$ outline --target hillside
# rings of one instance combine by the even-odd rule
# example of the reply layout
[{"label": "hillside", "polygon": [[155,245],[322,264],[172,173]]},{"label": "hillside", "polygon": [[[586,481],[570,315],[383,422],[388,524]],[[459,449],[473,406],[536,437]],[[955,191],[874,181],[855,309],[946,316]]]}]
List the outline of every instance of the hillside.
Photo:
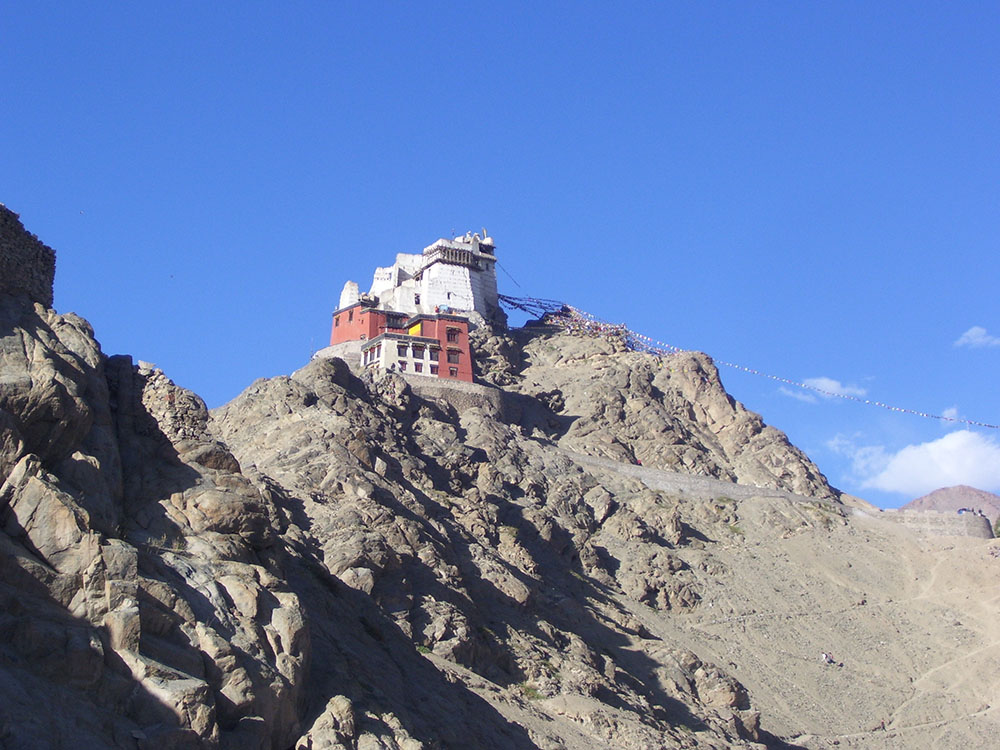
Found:
[{"label": "hillside", "polygon": [[[238,748],[242,750],[475,748],[990,747],[998,726],[998,638],[994,541],[919,537],[879,516],[848,507],[806,456],[727,394],[709,357],[687,352],[665,361],[626,350],[619,341],[540,327],[476,334],[478,384],[443,386],[393,373],[377,381],[361,378],[339,359],[316,359],[289,376],[256,381],[231,403],[209,414],[201,400],[155,368],[104,355],[85,320],[53,311],[35,277],[0,292],[0,748]],[[5,211],[0,246],[48,257]]]}]

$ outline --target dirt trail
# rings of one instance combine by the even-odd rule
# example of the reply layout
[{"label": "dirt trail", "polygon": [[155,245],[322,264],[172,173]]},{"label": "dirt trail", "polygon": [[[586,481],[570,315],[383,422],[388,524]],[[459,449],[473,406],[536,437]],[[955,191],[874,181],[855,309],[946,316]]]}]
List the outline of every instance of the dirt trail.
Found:
[{"label": "dirt trail", "polygon": [[563,449],[559,450],[576,462],[586,467],[604,469],[641,480],[652,489],[678,494],[691,499],[707,500],[719,497],[729,497],[733,499],[747,499],[753,497],[774,497],[795,501],[824,502],[801,496],[787,491],[732,483],[715,479],[711,477],[680,473],[618,462],[608,459],[591,456]]}]

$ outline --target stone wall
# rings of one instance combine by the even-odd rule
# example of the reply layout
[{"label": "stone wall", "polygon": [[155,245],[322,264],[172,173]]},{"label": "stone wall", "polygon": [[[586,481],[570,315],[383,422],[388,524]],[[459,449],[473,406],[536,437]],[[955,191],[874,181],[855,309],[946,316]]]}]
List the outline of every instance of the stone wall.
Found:
[{"label": "stone wall", "polygon": [[959,514],[952,512],[897,510],[888,509],[877,515],[921,534],[973,537],[985,539],[994,539],[991,522],[986,518],[971,513]]},{"label": "stone wall", "polygon": [[402,373],[404,378],[418,396],[428,399],[446,401],[460,413],[477,406],[494,418],[507,420],[504,392],[495,387],[446,378],[423,377],[407,373]]},{"label": "stone wall", "polygon": [[51,309],[53,302],[53,285],[55,269],[55,252],[23,227],[17,214],[0,204],[0,294],[23,295]]},{"label": "stone wall", "polygon": [[357,340],[351,340],[332,345],[321,349],[313,354],[313,359],[322,358],[338,358],[344,360],[357,375],[361,370],[361,352],[362,346],[367,341]]},{"label": "stone wall", "polygon": [[471,279],[477,272],[471,271],[468,267],[444,263],[436,263],[424,272],[422,297],[426,299],[427,305],[441,306],[463,311],[469,311],[477,309],[476,299],[473,293]]}]

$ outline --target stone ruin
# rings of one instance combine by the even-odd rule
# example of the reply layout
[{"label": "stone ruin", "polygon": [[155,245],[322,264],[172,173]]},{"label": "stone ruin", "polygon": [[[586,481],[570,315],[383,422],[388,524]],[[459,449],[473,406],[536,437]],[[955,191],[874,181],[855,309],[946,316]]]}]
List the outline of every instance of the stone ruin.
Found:
[{"label": "stone ruin", "polygon": [[24,228],[17,214],[0,204],[0,293],[15,296],[27,296],[33,302],[37,302],[49,308],[53,306],[53,285],[55,269],[55,251],[43,243],[34,235]]}]

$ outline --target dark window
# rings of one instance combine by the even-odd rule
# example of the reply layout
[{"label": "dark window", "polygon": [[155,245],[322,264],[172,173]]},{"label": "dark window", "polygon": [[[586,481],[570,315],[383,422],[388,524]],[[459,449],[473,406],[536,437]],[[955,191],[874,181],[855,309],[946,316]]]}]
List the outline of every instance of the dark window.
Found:
[{"label": "dark window", "polygon": [[449,351],[447,355],[447,359],[448,363],[453,364],[458,364],[460,360],[460,353],[456,351]]},{"label": "dark window", "polygon": [[439,356],[440,350],[436,349],[430,349],[430,360],[435,362],[439,360]]},{"label": "dark window", "polygon": [[348,322],[353,322],[354,312],[352,309],[349,313]]},{"label": "dark window", "polygon": [[402,357],[407,356],[407,346],[404,344],[397,344],[397,356]]},{"label": "dark window", "polygon": [[414,362],[414,371],[417,372],[422,372],[423,366],[424,365],[420,362],[416,362],[415,364]]},{"label": "dark window", "polygon": [[438,374],[438,365],[434,364],[430,364],[430,372],[433,376]]},{"label": "dark window", "polygon": [[419,305],[420,303],[420,295],[415,293],[414,298],[414,304]]},{"label": "dark window", "polygon": [[339,327],[340,317],[341,316],[335,316],[334,319],[334,327]]},{"label": "dark window", "polygon": [[454,367],[450,367],[449,369],[449,373],[451,377],[457,377],[458,375],[458,368]]},{"label": "dark window", "polygon": [[382,350],[381,344],[377,344],[375,354],[376,357],[380,357],[381,353],[381,348]]},{"label": "dark window", "polygon": [[459,329],[452,328],[448,328],[447,333],[447,341],[453,343],[459,341]]},{"label": "dark window", "polygon": [[398,362],[399,370],[404,372],[407,368],[407,362],[405,361],[400,361]]},{"label": "dark window", "polygon": [[425,347],[422,345],[418,345],[414,344],[412,347],[412,354],[413,358],[418,359],[423,359]]}]

